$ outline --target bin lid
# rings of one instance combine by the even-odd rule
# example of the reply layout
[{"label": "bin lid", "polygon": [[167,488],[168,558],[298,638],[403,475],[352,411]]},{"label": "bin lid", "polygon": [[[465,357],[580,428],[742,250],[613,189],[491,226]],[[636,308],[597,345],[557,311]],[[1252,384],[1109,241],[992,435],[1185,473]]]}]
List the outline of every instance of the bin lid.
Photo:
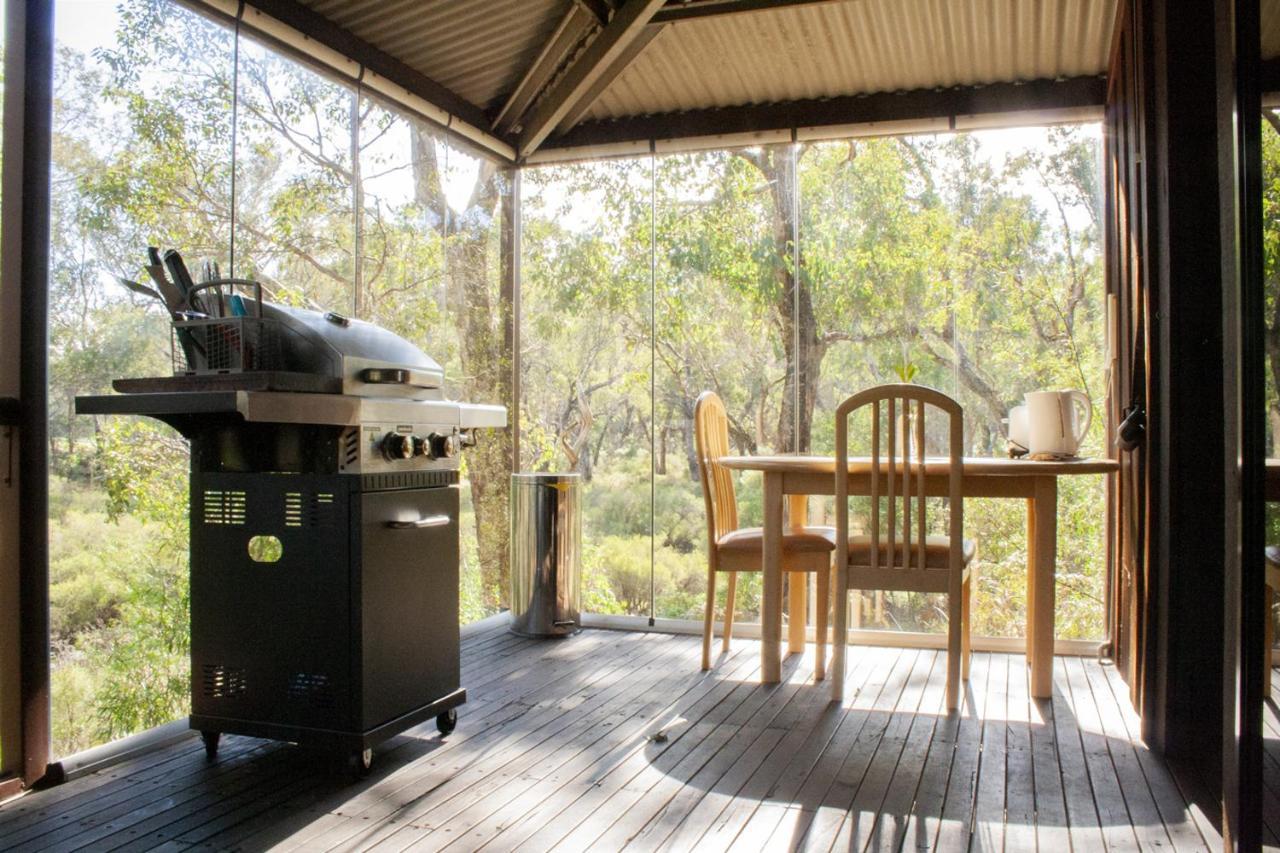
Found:
[{"label": "bin lid", "polygon": [[512,484],[534,484],[551,485],[573,483],[578,483],[581,479],[581,474],[574,472],[553,473],[535,472],[520,472],[512,474]]}]

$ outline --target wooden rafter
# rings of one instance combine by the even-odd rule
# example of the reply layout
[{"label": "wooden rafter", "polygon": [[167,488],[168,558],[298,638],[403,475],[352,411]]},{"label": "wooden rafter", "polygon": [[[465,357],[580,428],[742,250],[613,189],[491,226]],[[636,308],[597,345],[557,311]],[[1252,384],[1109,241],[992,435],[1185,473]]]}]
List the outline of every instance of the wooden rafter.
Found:
[{"label": "wooden rafter", "polygon": [[505,132],[520,126],[520,120],[537,95],[550,80],[569,54],[598,23],[594,15],[576,3],[571,5],[552,36],[536,59],[531,65],[495,117],[492,125],[496,132]]},{"label": "wooden rafter", "polygon": [[842,2],[849,2],[849,0],[684,0],[671,0],[652,17],[650,25],[655,26],[707,17],[739,13],[769,11],[794,7]]},{"label": "wooden rafter", "polygon": [[663,27],[646,26],[643,31],[605,72],[601,74],[595,82],[558,124],[555,132],[563,133],[578,123],[598,98],[613,82],[663,30]]},{"label": "wooden rafter", "polygon": [[629,117],[579,124],[549,139],[547,148],[614,145],[631,142],[745,133],[755,131],[888,122],[1018,112],[1027,112],[1101,106],[1105,100],[1106,80],[1101,75],[1054,80],[1042,80],[940,89],[928,89],[696,110],[674,113]]},{"label": "wooden rafter", "polygon": [[647,23],[663,4],[664,0],[628,0],[615,11],[607,25],[563,76],[533,108],[519,137],[517,148],[519,156],[524,157],[533,152],[591,90],[601,77],[610,73],[614,65],[624,59],[631,43],[642,34]]}]

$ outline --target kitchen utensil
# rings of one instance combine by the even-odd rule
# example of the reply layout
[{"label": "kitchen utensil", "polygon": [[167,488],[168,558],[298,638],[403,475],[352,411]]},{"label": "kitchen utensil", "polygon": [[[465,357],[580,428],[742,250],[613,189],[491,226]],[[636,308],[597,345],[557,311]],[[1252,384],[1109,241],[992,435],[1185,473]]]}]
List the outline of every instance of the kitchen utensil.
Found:
[{"label": "kitchen utensil", "polygon": [[[1091,424],[1092,406],[1090,399],[1080,390],[1030,392],[1026,396],[1028,451],[1034,455],[1046,454],[1063,457],[1072,457],[1077,454],[1079,447]],[[1082,407],[1084,413],[1083,424],[1078,413]]]},{"label": "kitchen utensil", "polygon": [[138,294],[152,298],[158,301],[162,304],[166,304],[164,298],[159,292],[140,283],[121,277],[117,277],[118,282],[126,288]]}]

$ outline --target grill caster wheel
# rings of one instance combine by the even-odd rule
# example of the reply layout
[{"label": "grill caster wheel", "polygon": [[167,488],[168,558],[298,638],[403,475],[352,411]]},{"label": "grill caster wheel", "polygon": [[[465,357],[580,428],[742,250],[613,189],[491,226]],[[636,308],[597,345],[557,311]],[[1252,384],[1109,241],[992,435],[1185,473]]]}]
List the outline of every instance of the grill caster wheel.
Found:
[{"label": "grill caster wheel", "polygon": [[216,758],[220,740],[220,733],[212,731],[201,731],[201,737],[203,742],[207,760],[212,761]]},{"label": "grill caster wheel", "polygon": [[457,713],[456,709],[451,709],[436,716],[436,723],[438,731],[442,734],[446,736],[453,732],[456,727],[457,721]]},{"label": "grill caster wheel", "polygon": [[348,754],[347,761],[347,769],[349,774],[355,779],[363,779],[370,773],[373,759],[373,754],[372,749],[366,748],[366,749],[354,751]]}]

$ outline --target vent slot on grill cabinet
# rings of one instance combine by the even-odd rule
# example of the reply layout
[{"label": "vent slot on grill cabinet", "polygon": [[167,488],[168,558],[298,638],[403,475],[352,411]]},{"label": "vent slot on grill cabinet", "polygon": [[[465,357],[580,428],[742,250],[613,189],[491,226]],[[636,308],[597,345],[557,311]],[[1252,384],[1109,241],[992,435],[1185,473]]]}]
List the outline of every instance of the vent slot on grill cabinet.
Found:
[{"label": "vent slot on grill cabinet", "polygon": [[289,678],[288,693],[291,698],[306,702],[316,708],[330,708],[333,704],[333,689],[331,681],[328,675],[320,673],[295,673]]},{"label": "vent slot on grill cabinet", "polygon": [[359,428],[351,427],[344,431],[341,437],[341,448],[342,460],[341,467],[345,469],[357,463],[359,459],[361,446],[360,445],[361,433]]},{"label": "vent slot on grill cabinet", "polygon": [[321,492],[307,495],[301,492],[287,492],[284,498],[284,518],[285,526],[295,528],[307,527],[312,528],[322,528],[334,523],[334,507],[335,495],[331,492]]},{"label": "vent slot on grill cabinet", "polygon": [[202,499],[203,512],[202,516],[205,524],[217,525],[244,526],[246,514],[246,492],[239,490],[218,490],[208,489],[203,492]]},{"label": "vent slot on grill cabinet", "polygon": [[218,665],[206,664],[203,668],[203,693],[206,697],[215,698],[230,698],[245,694],[247,687],[244,668],[235,668]]}]

